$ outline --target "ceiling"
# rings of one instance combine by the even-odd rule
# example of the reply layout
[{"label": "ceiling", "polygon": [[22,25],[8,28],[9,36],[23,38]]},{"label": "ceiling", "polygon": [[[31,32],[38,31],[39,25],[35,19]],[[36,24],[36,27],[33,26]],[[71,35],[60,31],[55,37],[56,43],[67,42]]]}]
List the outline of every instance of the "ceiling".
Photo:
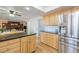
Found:
[{"label": "ceiling", "polygon": [[47,12],[48,12],[57,8],[62,7],[60,6],[32,6],[46,13]]},{"label": "ceiling", "polygon": [[[57,8],[59,8],[59,6],[0,6],[0,18],[6,18],[10,20],[25,20],[26,21],[32,18],[34,18],[42,15],[48,12]],[[9,10],[12,10],[17,12],[22,16],[15,16],[13,17],[9,16]],[[26,10],[27,7],[31,8],[29,9],[31,10]]]}]

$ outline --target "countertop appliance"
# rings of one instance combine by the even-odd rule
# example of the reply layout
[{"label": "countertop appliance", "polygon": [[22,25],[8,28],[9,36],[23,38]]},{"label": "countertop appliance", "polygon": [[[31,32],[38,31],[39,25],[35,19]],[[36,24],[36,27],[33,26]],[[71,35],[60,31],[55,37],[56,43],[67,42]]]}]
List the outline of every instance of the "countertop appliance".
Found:
[{"label": "countertop appliance", "polygon": [[79,12],[74,12],[72,13],[71,13],[59,15],[59,19],[60,21],[59,25],[60,29],[59,32],[60,36],[59,45],[59,52],[62,53],[78,53],[79,51]]}]

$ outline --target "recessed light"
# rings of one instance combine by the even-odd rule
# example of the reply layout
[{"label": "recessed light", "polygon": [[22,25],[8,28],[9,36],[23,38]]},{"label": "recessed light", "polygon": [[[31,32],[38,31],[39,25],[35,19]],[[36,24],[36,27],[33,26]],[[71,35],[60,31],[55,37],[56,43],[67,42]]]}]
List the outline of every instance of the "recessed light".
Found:
[{"label": "recessed light", "polygon": [[26,7],[26,10],[30,10],[30,8],[28,7]]}]

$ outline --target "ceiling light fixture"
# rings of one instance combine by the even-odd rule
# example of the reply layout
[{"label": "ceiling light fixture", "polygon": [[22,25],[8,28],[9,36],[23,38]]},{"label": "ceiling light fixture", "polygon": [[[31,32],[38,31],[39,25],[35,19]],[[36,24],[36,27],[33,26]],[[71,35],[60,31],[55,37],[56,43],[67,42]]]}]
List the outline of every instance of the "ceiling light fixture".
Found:
[{"label": "ceiling light fixture", "polygon": [[28,7],[26,7],[26,10],[30,10],[30,8]]},{"label": "ceiling light fixture", "polygon": [[8,15],[14,17],[14,14],[10,14]]}]

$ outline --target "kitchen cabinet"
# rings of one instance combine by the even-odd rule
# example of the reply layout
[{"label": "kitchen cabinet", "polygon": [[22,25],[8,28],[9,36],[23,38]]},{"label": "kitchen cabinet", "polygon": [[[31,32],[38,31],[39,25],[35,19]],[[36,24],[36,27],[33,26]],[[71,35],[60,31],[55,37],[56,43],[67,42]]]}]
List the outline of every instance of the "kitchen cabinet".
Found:
[{"label": "kitchen cabinet", "polygon": [[28,52],[28,53],[32,52],[36,50],[36,36],[34,35],[30,36],[29,36],[21,38],[21,52],[23,53]]},{"label": "kitchen cabinet", "polygon": [[50,25],[57,26],[59,21],[58,16],[58,14],[50,14],[50,20],[49,18],[50,22]]},{"label": "kitchen cabinet", "polygon": [[44,25],[48,25],[53,26],[51,25],[56,26],[57,26],[59,21],[58,16],[58,14],[51,14],[44,16],[44,17],[43,21]]},{"label": "kitchen cabinet", "polygon": [[47,33],[43,32],[44,33],[41,33],[40,37],[40,41],[46,44],[47,44]]},{"label": "kitchen cabinet", "polygon": [[7,51],[8,50],[7,47],[7,42],[5,40],[4,42],[0,42],[0,53],[3,53]]},{"label": "kitchen cabinet", "polygon": [[7,43],[7,49],[6,53],[19,53],[20,51],[20,40],[18,39],[14,39],[12,40],[6,41]]},{"label": "kitchen cabinet", "polygon": [[12,40],[1,42],[0,43],[0,53],[15,53],[18,52],[16,53],[20,52],[20,40],[18,39],[14,39]]},{"label": "kitchen cabinet", "polygon": [[51,25],[55,25],[54,22],[55,22],[55,18],[53,14],[50,14],[50,20],[49,18],[50,24]]},{"label": "kitchen cabinet", "polygon": [[47,15],[43,17],[43,21],[44,25],[50,25],[50,23],[49,19],[50,19],[48,15]]},{"label": "kitchen cabinet", "polygon": [[48,33],[42,32],[40,36],[41,42],[46,44],[56,49],[58,49],[58,35],[56,34]]},{"label": "kitchen cabinet", "polygon": [[22,37],[21,40],[21,52],[23,53],[28,52],[28,43],[29,37]]},{"label": "kitchen cabinet", "polygon": [[54,48],[58,49],[58,40],[59,38],[57,34],[53,34],[52,37],[53,35],[53,42],[51,46],[53,45]]},{"label": "kitchen cabinet", "polygon": [[24,53],[30,53],[36,50],[36,36],[34,35],[29,36],[31,35],[28,36],[19,38],[5,41],[1,42],[0,43],[0,53],[21,53],[19,52]]},{"label": "kitchen cabinet", "polygon": [[59,21],[58,14],[54,14],[56,15],[53,17],[55,17],[54,21],[54,25],[57,26],[58,26]]},{"label": "kitchen cabinet", "polygon": [[28,52],[32,52],[36,50],[36,37],[34,36],[29,36],[28,45]]}]

